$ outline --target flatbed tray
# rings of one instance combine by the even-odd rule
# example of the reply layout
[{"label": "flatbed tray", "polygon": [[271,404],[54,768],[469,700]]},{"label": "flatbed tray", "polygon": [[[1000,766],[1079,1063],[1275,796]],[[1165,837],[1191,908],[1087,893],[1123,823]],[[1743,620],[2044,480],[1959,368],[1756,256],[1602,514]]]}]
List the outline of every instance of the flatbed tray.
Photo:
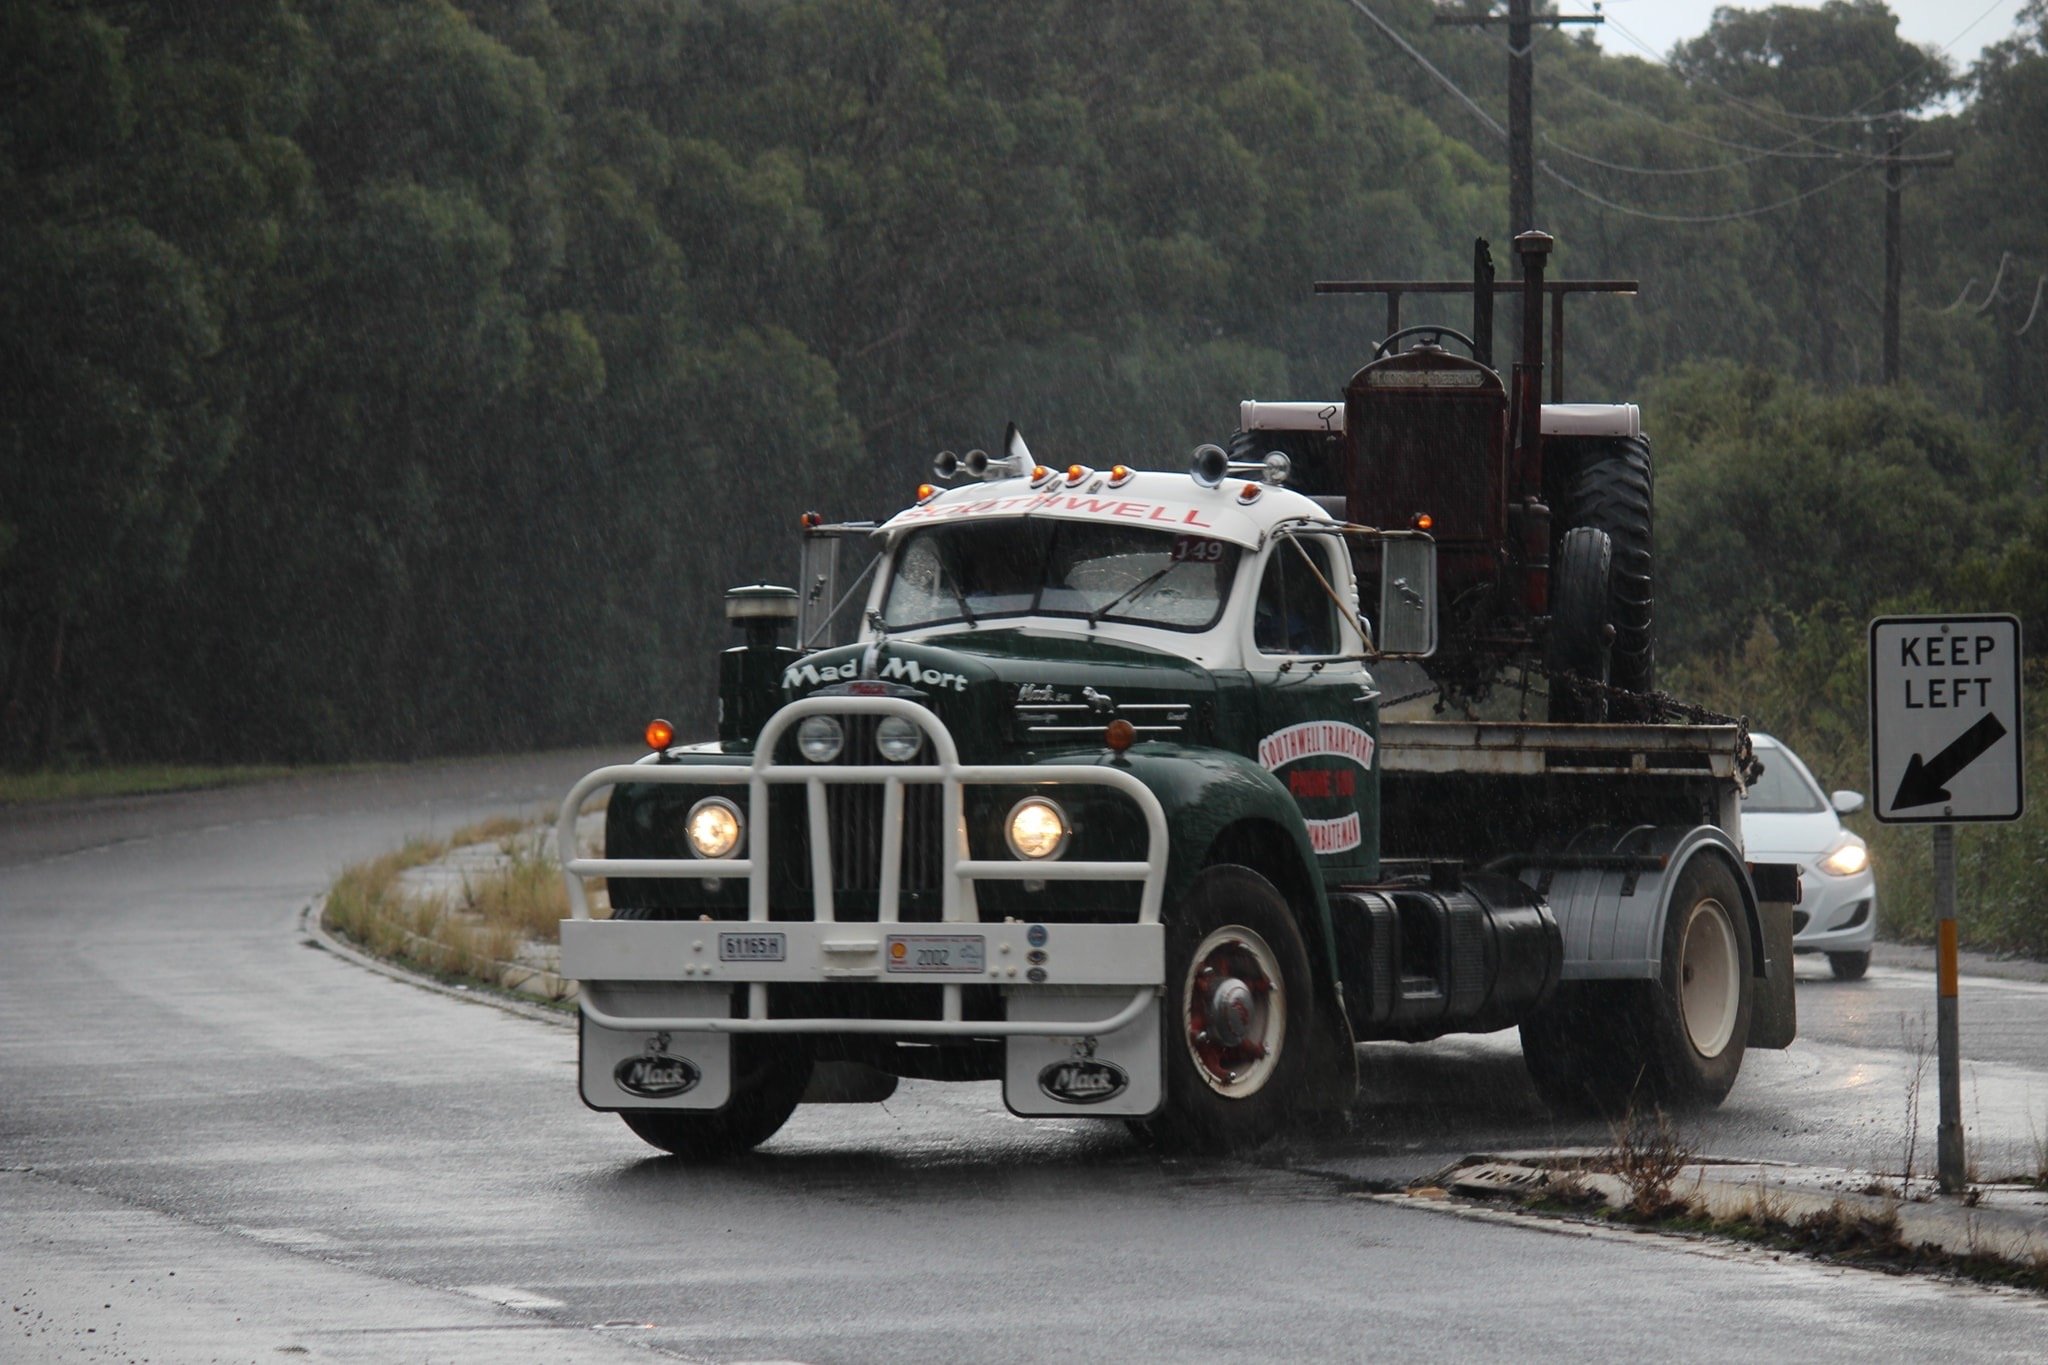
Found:
[{"label": "flatbed tray", "polygon": [[1505,721],[1387,721],[1381,723],[1379,760],[1382,772],[1503,775],[1594,774],[1609,776],[1686,776],[1738,780],[1744,736],[1737,725],[1607,724],[1569,724]]}]

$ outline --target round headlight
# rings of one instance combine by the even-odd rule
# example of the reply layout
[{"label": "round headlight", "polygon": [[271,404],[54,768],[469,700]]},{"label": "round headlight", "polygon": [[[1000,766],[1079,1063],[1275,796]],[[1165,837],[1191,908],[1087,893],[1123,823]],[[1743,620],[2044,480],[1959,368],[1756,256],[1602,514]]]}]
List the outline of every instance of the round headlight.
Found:
[{"label": "round headlight", "polygon": [[1012,808],[1006,826],[1008,844],[1013,854],[1019,858],[1037,860],[1057,857],[1062,852],[1068,833],[1068,826],[1063,812],[1057,804],[1046,798],[1030,796]]},{"label": "round headlight", "polygon": [[698,857],[710,859],[724,858],[732,854],[740,845],[745,823],[734,803],[724,797],[708,797],[697,802],[691,809],[686,820],[686,836],[691,847]]},{"label": "round headlight", "polygon": [[878,724],[876,732],[876,746],[884,758],[892,762],[908,762],[918,754],[922,744],[922,731],[914,722],[902,716],[887,716]]},{"label": "round headlight", "polygon": [[837,758],[843,749],[844,733],[839,721],[829,716],[820,715],[806,718],[798,727],[798,747],[804,758],[814,763],[825,763]]}]

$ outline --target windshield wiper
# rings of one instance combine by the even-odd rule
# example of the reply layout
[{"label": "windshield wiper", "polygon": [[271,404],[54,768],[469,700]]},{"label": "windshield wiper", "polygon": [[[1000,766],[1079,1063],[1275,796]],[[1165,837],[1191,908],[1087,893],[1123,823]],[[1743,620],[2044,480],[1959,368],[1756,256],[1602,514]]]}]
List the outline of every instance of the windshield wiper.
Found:
[{"label": "windshield wiper", "polygon": [[1086,619],[1091,627],[1095,626],[1101,617],[1117,606],[1142,595],[1177,566],[1176,562],[1171,561],[1116,597],[1089,613]]},{"label": "windshield wiper", "polygon": [[959,584],[956,577],[942,566],[940,573],[941,578],[950,588],[959,606],[962,617],[970,626],[978,625],[977,619],[968,602],[966,594]]}]

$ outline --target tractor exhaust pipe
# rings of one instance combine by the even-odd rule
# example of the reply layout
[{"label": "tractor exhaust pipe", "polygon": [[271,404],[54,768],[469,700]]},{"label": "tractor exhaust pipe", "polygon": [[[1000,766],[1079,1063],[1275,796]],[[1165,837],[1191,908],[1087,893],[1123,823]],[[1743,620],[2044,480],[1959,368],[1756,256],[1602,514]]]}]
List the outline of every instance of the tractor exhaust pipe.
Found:
[{"label": "tractor exhaust pipe", "polygon": [[1474,244],[1474,289],[1472,334],[1475,358],[1481,364],[1493,369],[1494,307],[1495,269],[1487,240],[1479,237]]},{"label": "tractor exhaust pipe", "polygon": [[1555,241],[1549,234],[1533,230],[1516,235],[1513,243],[1522,267],[1521,350],[1513,370],[1514,442],[1517,481],[1521,497],[1540,496],[1540,487],[1530,487],[1540,476],[1540,429],[1543,362],[1543,316],[1545,263]]}]

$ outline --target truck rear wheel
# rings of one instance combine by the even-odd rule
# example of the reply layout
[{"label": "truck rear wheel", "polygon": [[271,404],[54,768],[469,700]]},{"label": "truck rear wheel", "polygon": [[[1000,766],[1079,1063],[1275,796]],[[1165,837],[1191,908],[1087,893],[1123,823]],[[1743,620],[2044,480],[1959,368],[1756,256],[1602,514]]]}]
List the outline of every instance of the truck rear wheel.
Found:
[{"label": "truck rear wheel", "polygon": [[1738,1076],[1746,1047],[1754,996],[1751,943],[1735,873],[1721,859],[1698,855],[1687,864],[1673,890],[1665,924],[1660,975],[1656,981],[1566,982],[1548,1004],[1520,1025],[1525,1065],[1544,1102],[1561,1110],[1618,1114],[1645,1098],[1680,1106],[1711,1106],[1722,1102]]},{"label": "truck rear wheel", "polygon": [[1306,952],[1288,904],[1271,882],[1249,868],[1222,864],[1202,872],[1167,928],[1168,1036],[1166,1040],[1166,1104],[1153,1130],[1165,1143],[1207,1152],[1229,1152],[1255,1146],[1277,1133],[1290,1117],[1305,1074],[1313,1024],[1312,982]]},{"label": "truck rear wheel", "polygon": [[1520,1024],[1524,1063],[1540,1097],[1552,1108],[1567,1113],[1591,1112],[1610,1115],[1625,1112],[1638,1092],[1654,1080],[1649,1074],[1644,982],[1596,983],[1571,982],[1562,984],[1550,1002]]},{"label": "truck rear wheel", "polygon": [[718,1111],[620,1110],[620,1117],[633,1132],[649,1144],[686,1160],[711,1161],[739,1155],[761,1144],[779,1130],[795,1110],[807,1086],[812,1062],[796,1039],[743,1035],[732,1038],[732,1095],[727,1105]]},{"label": "truck rear wheel", "polygon": [[1753,1003],[1752,948],[1736,874],[1719,858],[1697,855],[1686,864],[1670,899],[1663,940],[1662,967],[1650,1015],[1653,1058],[1662,1097],[1677,1104],[1719,1105],[1733,1086],[1743,1061]]},{"label": "truck rear wheel", "polygon": [[1612,546],[1606,532],[1583,526],[1565,533],[1553,571],[1550,622],[1544,659],[1550,676],[1549,718],[1555,722],[1588,723],[1607,719],[1606,695],[1597,686],[1609,682],[1610,660],[1615,633],[1612,623],[1610,593]]}]

